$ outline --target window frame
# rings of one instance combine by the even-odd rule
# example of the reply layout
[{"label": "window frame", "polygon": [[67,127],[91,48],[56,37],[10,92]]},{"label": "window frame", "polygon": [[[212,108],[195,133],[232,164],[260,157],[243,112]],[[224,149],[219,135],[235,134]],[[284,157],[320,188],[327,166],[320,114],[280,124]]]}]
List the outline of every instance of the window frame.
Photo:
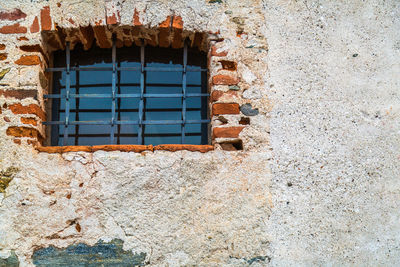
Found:
[{"label": "window frame", "polygon": [[[208,78],[208,73],[207,62],[200,64],[200,69],[188,67],[188,42],[184,41],[183,54],[183,63],[181,68],[146,67],[145,56],[145,44],[143,39],[140,48],[140,67],[125,67],[117,66],[117,51],[115,38],[112,39],[112,67],[71,67],[71,46],[70,42],[66,42],[65,55],[66,67],[57,67],[47,68],[46,71],[51,73],[56,72],[66,72],[66,95],[61,95],[58,91],[58,94],[50,94],[44,95],[44,99],[52,99],[58,101],[65,97],[65,120],[49,121],[42,123],[51,127],[51,146],[57,146],[60,137],[58,131],[59,125],[64,125],[63,142],[62,146],[67,146],[68,142],[68,126],[73,125],[77,126],[82,125],[111,125],[110,142],[103,145],[113,144],[117,144],[115,136],[116,128],[121,125],[138,125],[139,129],[137,135],[138,145],[144,145],[144,131],[145,125],[181,125],[181,144],[186,144],[185,139],[186,134],[185,130],[186,124],[201,124],[201,144],[206,145],[210,143],[210,113],[208,105],[210,96],[207,82]],[[112,83],[111,94],[100,94],[80,95],[71,93],[71,88],[70,71],[91,71],[97,70],[112,71]],[[111,110],[111,119],[106,121],[79,121],[70,119],[70,105],[69,100],[73,98],[78,99],[85,97],[92,97],[95,96],[101,98],[111,98],[112,105]],[[182,99],[182,116],[181,120],[146,120],[144,117],[146,109],[144,108],[145,99],[154,97],[176,97]],[[152,71],[182,72],[182,92],[178,94],[146,94],[145,89],[146,89],[145,72]],[[118,94],[117,89],[117,77],[123,71],[140,71],[140,94]],[[124,98],[139,98],[139,103],[138,110],[139,116],[138,120],[122,121],[116,117],[116,100]],[[207,119],[193,120],[186,120],[187,105],[186,100],[190,97],[197,97],[206,98],[206,101],[201,101],[201,117]],[[201,92],[196,94],[192,93],[187,93],[187,86],[186,73],[200,70],[201,74]],[[59,117],[60,111],[56,108],[60,106],[53,103],[51,109],[52,118],[56,113]],[[56,135],[53,131],[57,131]],[[76,141],[74,145],[78,145]],[[205,87],[205,92],[202,91]]]}]

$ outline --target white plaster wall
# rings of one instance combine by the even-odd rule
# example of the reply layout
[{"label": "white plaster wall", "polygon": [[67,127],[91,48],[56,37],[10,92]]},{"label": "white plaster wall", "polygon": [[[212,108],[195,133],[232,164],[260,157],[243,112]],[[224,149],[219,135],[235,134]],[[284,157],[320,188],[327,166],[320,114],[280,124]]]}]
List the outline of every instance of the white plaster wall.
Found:
[{"label": "white plaster wall", "polygon": [[272,266],[312,266],[317,265],[340,266],[398,266],[400,262],[400,156],[400,34],[400,6],[398,1],[264,1],[264,12],[267,26],[265,32],[269,45],[267,82],[269,95],[274,106],[271,113],[271,145],[273,149],[271,192],[274,204],[268,226],[271,237]]}]

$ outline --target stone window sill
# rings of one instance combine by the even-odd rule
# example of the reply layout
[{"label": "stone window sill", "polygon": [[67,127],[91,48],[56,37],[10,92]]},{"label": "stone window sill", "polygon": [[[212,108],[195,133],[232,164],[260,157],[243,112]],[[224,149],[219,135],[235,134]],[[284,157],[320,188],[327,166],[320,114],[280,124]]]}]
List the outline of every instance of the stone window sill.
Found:
[{"label": "stone window sill", "polygon": [[199,152],[203,153],[214,150],[214,147],[211,145],[192,145],[170,144],[166,144],[157,146],[147,145],[107,145],[85,146],[37,146],[36,148],[39,152],[54,153],[80,152],[93,152],[101,150],[106,151],[138,152],[136,153],[147,151],[153,151],[160,150],[173,152],[177,151],[184,150],[195,152]]}]

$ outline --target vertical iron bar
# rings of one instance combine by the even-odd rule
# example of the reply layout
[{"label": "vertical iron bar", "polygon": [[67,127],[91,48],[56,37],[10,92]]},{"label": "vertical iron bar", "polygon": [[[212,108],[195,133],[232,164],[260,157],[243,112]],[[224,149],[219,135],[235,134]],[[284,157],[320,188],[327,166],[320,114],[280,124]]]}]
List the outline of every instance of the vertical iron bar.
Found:
[{"label": "vertical iron bar", "polygon": [[[76,105],[75,112],[75,121],[79,121],[79,110],[80,100],[79,98],[75,98],[75,107]],[[81,72],[77,71],[76,72],[76,94],[79,94],[79,90],[80,90],[79,86],[80,86],[79,82],[80,77],[79,73]],[[79,139],[78,141],[79,135],[79,125],[75,125],[75,145],[78,145],[79,143]]]},{"label": "vertical iron bar", "polygon": [[141,91],[140,95],[139,112],[139,120],[138,139],[138,144],[142,144],[144,143],[143,132],[143,127],[144,99],[144,91],[145,83],[144,78],[145,72],[144,74],[145,60],[145,49],[144,42],[142,39],[141,48],[141,74],[140,83]]},{"label": "vertical iron bar", "polygon": [[67,145],[68,133],[69,116],[70,110],[69,96],[70,94],[70,42],[67,42],[66,45],[66,62],[67,66],[66,71],[66,95],[65,102],[66,100],[65,113],[65,121],[64,128],[63,145],[65,146]]},{"label": "vertical iron bar", "polygon": [[[117,101],[117,108],[118,112],[117,119],[119,122],[121,119],[121,98],[118,98]],[[117,83],[118,87],[118,94],[121,94],[121,71],[119,71],[118,73],[117,71],[117,75],[118,81]],[[121,126],[119,123],[117,126],[117,144],[120,144],[121,142],[120,138],[121,130]],[[118,62],[118,67],[120,67],[120,62]]]},{"label": "vertical iron bar", "polygon": [[116,46],[115,37],[114,35],[112,42],[112,69],[113,67],[112,74],[112,106],[111,128],[110,139],[111,139],[110,143],[113,144],[114,144],[115,121],[115,111],[116,105],[115,101],[116,97]]},{"label": "vertical iron bar", "polygon": [[182,94],[183,92],[182,101],[182,122],[183,120],[181,127],[181,143],[184,144],[185,142],[185,132],[186,112],[186,84],[187,76],[186,78],[187,62],[187,43],[185,40],[184,45],[183,64],[183,68],[182,87]]}]

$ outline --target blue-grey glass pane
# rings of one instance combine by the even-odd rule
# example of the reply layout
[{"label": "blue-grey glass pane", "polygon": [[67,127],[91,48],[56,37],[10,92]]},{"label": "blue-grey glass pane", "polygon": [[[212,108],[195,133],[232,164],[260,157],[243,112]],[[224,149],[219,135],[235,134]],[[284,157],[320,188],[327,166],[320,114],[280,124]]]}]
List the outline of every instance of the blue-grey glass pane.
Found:
[{"label": "blue-grey glass pane", "polygon": [[[146,83],[155,84],[182,84],[182,72],[166,72],[148,71],[146,74]],[[175,64],[169,63],[171,64],[157,63],[147,63],[147,67],[174,68],[178,68],[183,66],[181,65]]]},{"label": "blue-grey glass pane", "polygon": [[173,108],[177,109],[181,109],[182,107],[182,99],[180,98],[147,98],[146,101],[146,109],[173,109]]},{"label": "blue-grey glass pane", "polygon": [[[59,80],[59,82],[61,86],[61,87],[65,87],[66,85],[66,71],[63,71],[61,74],[61,76]],[[70,85],[73,86],[76,84],[76,73],[75,71],[71,71],[70,74]]]}]

